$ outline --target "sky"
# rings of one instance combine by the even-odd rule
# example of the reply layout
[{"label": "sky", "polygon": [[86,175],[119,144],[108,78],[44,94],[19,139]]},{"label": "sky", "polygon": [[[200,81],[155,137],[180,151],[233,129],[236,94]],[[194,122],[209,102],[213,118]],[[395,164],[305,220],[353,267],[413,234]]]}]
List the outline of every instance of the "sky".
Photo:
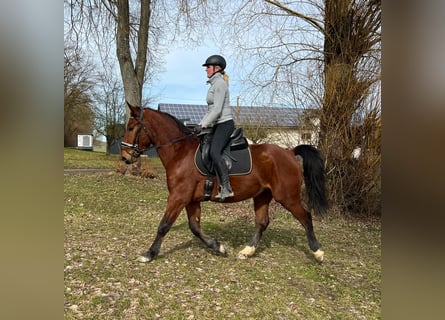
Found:
[{"label": "sky", "polygon": [[209,55],[219,54],[224,56],[227,62],[226,72],[229,76],[230,86],[231,104],[235,106],[237,97],[240,91],[239,86],[239,82],[240,74],[231,68],[230,57],[221,52],[217,49],[203,45],[204,46],[192,49],[176,48],[172,49],[169,54],[166,54],[164,67],[165,71],[159,75],[159,80],[151,88],[150,95],[155,95],[155,101],[149,106],[157,108],[158,103],[187,104],[206,104],[206,97],[209,86],[206,82],[207,80],[205,69],[202,65]]}]

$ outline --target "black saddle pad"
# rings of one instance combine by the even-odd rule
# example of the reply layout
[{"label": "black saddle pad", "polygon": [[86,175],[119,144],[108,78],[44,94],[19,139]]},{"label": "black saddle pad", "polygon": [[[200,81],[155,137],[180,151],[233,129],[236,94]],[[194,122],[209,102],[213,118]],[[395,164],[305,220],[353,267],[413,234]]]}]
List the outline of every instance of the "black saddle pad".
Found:
[{"label": "black saddle pad", "polygon": [[[231,150],[232,166],[229,172],[229,175],[245,175],[250,173],[252,168],[252,161],[251,157],[250,148],[248,147],[238,150]],[[204,164],[202,159],[200,147],[198,146],[197,150],[196,150],[194,159],[195,165],[199,172],[203,175],[209,175],[213,176],[215,174],[208,171]]]}]

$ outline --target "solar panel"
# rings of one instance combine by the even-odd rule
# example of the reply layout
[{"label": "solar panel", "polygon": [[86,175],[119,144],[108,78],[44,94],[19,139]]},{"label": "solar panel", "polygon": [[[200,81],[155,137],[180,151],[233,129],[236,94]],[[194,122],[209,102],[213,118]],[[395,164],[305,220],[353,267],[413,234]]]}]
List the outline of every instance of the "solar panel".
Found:
[{"label": "solar panel", "polygon": [[[240,126],[246,125],[253,126],[280,127],[297,127],[300,123],[300,118],[303,114],[303,110],[292,108],[268,107],[238,106],[240,107],[232,107],[235,123]],[[198,124],[204,116],[207,111],[207,105],[175,104],[168,104],[160,103],[158,106],[158,110],[168,113],[172,115],[189,126],[193,126]]]}]

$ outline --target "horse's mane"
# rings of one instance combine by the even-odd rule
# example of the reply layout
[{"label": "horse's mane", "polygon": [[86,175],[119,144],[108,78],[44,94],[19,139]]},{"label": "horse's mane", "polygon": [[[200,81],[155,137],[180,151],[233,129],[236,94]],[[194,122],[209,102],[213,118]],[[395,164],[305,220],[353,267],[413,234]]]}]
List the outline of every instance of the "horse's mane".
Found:
[{"label": "horse's mane", "polygon": [[191,134],[191,130],[184,125],[183,122],[182,122],[172,115],[168,113],[164,112],[158,110],[158,112],[165,115],[169,117],[173,120],[174,120],[177,126],[180,130],[180,131],[186,135],[187,135]]}]

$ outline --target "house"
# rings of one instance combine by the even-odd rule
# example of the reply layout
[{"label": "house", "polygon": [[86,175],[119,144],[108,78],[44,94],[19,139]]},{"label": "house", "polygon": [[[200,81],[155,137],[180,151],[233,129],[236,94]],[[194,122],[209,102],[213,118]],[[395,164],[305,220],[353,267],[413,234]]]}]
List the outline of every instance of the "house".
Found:
[{"label": "house", "polygon": [[[318,139],[318,129],[319,121],[316,109],[305,109],[274,107],[265,107],[237,106],[232,108],[235,119],[235,126],[243,128],[244,134],[250,143],[271,143],[290,148],[300,144],[316,144]],[[158,110],[172,115],[184,123],[187,127],[192,128],[199,124],[207,110],[207,105],[173,104],[169,104],[159,103]]]}]

